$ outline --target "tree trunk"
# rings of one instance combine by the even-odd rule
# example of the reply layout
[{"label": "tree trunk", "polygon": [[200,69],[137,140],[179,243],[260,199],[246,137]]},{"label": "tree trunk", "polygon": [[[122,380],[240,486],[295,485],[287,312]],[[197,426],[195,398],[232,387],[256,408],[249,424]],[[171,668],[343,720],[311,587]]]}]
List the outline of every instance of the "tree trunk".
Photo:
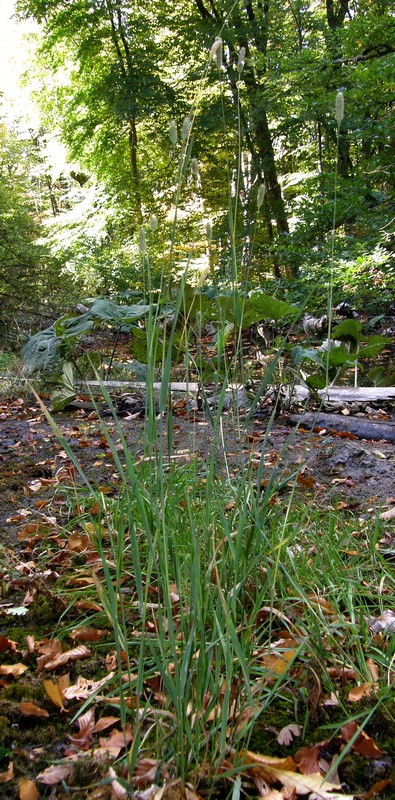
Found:
[{"label": "tree trunk", "polygon": [[[110,23],[112,39],[117,55],[119,65],[124,79],[130,85],[130,79],[133,72],[133,65],[129,46],[125,32],[120,3],[113,3],[113,0],[105,0],[105,5]],[[129,119],[129,143],[131,170],[131,182],[136,209],[137,221],[141,226],[142,218],[142,210],[138,164],[137,149],[138,141],[136,119],[134,116]]]},{"label": "tree trunk", "polygon": [[276,223],[277,230],[279,234],[289,234],[289,227],[280,185],[278,179],[273,146],[266,111],[260,108],[258,117],[256,124],[255,132],[257,148],[261,157],[262,168],[267,189],[268,197],[272,214]]}]

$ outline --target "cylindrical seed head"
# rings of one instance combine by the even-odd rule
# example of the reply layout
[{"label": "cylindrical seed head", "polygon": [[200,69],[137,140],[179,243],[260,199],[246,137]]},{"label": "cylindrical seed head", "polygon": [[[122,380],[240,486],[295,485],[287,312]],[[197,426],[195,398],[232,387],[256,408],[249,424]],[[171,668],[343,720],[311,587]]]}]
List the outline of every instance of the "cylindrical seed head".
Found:
[{"label": "cylindrical seed head", "polygon": [[335,116],[339,129],[344,116],[344,95],[342,91],[339,91],[336,97],[335,112]]},{"label": "cylindrical seed head", "polygon": [[183,142],[185,142],[188,138],[190,132],[191,126],[191,120],[189,116],[188,116],[184,118],[182,128],[181,137]]},{"label": "cylindrical seed head", "polygon": [[265,197],[266,191],[266,186],[263,182],[259,187],[257,197],[257,207],[258,211],[259,211],[263,203]]},{"label": "cylindrical seed head", "polygon": [[246,49],[245,47],[241,47],[239,52],[238,63],[237,68],[240,75],[242,73],[245,63]]},{"label": "cylindrical seed head", "polygon": [[222,39],[220,38],[216,39],[211,48],[210,53],[211,57],[216,59],[218,69],[221,69],[222,65]]},{"label": "cylindrical seed head", "polygon": [[176,145],[178,141],[178,136],[177,125],[175,119],[170,122],[169,132],[169,136],[170,140],[173,145]]}]

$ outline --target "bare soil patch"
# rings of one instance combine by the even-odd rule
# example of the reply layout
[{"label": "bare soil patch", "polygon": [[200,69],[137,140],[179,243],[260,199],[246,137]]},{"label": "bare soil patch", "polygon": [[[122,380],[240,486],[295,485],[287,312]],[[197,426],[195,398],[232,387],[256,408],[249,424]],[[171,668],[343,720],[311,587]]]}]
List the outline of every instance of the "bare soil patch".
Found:
[{"label": "bare soil patch", "polygon": [[[213,431],[203,411],[187,409],[183,400],[173,402],[173,433],[171,442],[166,444],[169,459],[187,460],[196,457],[204,462],[215,446],[218,470],[225,470],[226,463],[235,477],[252,462],[255,467],[264,459],[264,483],[275,469],[281,481],[297,482],[298,490],[321,502],[362,514],[370,513],[392,504],[395,489],[395,442],[358,439],[348,432],[340,414],[338,430],[324,429],[322,425],[312,431],[302,427],[291,427],[289,413],[283,412],[272,422],[265,410],[245,425],[245,415],[230,410],[222,416],[223,441],[214,440]],[[2,544],[16,545],[19,528],[29,520],[41,518],[65,476],[70,480],[71,461],[39,407],[18,399],[0,407],[0,460],[1,474],[0,535]],[[113,485],[116,473],[113,460],[103,433],[102,424],[88,402],[81,401],[77,407],[54,416],[56,423],[89,477],[97,486]],[[118,419],[120,426],[136,463],[144,458],[144,430],[146,421],[141,410]],[[114,419],[109,415],[103,420],[117,446],[119,439]],[[385,423],[393,423],[394,415],[386,414]],[[167,442],[167,424],[163,428],[163,435]],[[104,403],[100,403],[101,411],[109,411]],[[383,414],[377,413],[376,419],[383,421]]]}]

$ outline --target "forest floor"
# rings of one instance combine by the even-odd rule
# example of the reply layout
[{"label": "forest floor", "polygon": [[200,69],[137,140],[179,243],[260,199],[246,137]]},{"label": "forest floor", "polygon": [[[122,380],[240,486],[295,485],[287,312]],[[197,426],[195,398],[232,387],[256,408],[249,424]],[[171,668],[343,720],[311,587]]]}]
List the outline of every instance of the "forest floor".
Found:
[{"label": "forest floor", "polygon": [[[70,410],[54,415],[65,441],[58,440],[39,406],[26,398],[3,402],[0,408],[0,489],[0,573],[3,589],[0,623],[0,734],[0,764],[8,764],[0,775],[1,797],[35,800],[39,797],[121,798],[126,795],[117,782],[94,789],[95,779],[102,777],[102,768],[96,765],[96,773],[88,775],[83,756],[96,733],[101,732],[100,746],[122,749],[116,730],[106,738],[105,727],[116,724],[118,717],[104,716],[103,727],[91,720],[87,729],[76,734],[65,707],[60,680],[46,681],[42,665],[52,658],[56,667],[90,682],[109,667],[110,654],[106,652],[106,637],[111,633],[104,628],[92,634],[81,624],[87,614],[99,612],[101,607],[84,597],[84,589],[92,584],[83,533],[67,529],[71,501],[78,510],[78,475],[63,445],[67,441],[90,479],[105,494],[116,495],[119,476],[98,415],[85,396]],[[182,464],[196,457],[203,462],[215,445],[218,472],[237,478],[250,463],[257,469],[264,449],[263,485],[267,485],[273,469],[283,479],[283,488],[271,501],[285,506],[293,485],[302,501],[339,514],[372,521],[381,516],[385,529],[379,545],[388,557],[393,551],[393,523],[395,516],[395,442],[362,440],[343,431],[316,430],[312,432],[289,425],[289,412],[280,412],[268,432],[270,409],[252,419],[247,430],[239,413],[236,425],[233,411],[223,415],[222,446],[216,443],[204,412],[188,409],[183,398],[173,402],[173,434],[167,457]],[[144,415],[129,412],[119,422],[136,464],[144,461]],[[66,596],[71,587],[74,592],[81,587],[81,600],[73,605],[72,615],[76,628],[67,634],[72,640],[69,658],[51,642],[62,640],[62,629],[69,614]],[[369,777],[365,778],[365,788],[381,785],[382,792],[389,788],[389,758],[380,751],[378,773],[373,772],[371,752]],[[71,750],[80,764],[66,793],[62,781],[71,776],[63,764],[53,766],[52,777],[47,765]],[[114,440],[116,450],[121,450],[116,422],[108,415],[104,421]],[[394,422],[392,411],[370,410],[369,418]],[[44,769],[48,771],[38,794],[36,778]]]},{"label": "forest floor", "polygon": [[[314,497],[317,502],[338,510],[349,510],[362,515],[374,515],[391,507],[394,502],[395,472],[395,442],[361,439],[344,429],[336,430],[295,428],[289,424],[290,412],[284,411],[269,425],[269,411],[253,418],[245,427],[242,414],[235,424],[234,413],[223,414],[223,447],[216,442],[218,468],[224,470],[227,465],[234,475],[242,473],[251,460],[257,469],[264,448],[264,477],[268,480],[274,468],[282,481],[292,477],[298,470],[297,489]],[[15,545],[21,523],[31,518],[33,523],[41,516],[67,473],[74,474],[74,469],[68,456],[38,405],[19,399],[0,405],[0,451],[1,475],[0,532],[2,544]],[[58,427],[91,480],[101,487],[114,485],[114,463],[100,423],[94,408],[84,397],[69,410],[53,415]],[[169,458],[186,462],[195,457],[205,462],[213,447],[213,434],[205,413],[194,410],[192,419],[184,400],[177,400],[173,408],[173,434]],[[143,413],[130,413],[117,420],[136,463],[144,457],[144,439],[145,421]],[[370,408],[369,413],[358,415],[371,421],[395,423],[395,413]],[[103,419],[117,446],[119,439],[114,420],[109,415]],[[108,407],[99,402],[99,410]]]}]

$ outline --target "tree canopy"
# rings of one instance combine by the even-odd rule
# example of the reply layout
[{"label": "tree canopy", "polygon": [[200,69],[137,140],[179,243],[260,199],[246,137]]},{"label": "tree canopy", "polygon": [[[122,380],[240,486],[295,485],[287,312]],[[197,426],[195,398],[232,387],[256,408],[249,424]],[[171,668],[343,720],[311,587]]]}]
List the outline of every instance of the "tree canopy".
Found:
[{"label": "tree canopy", "polygon": [[[294,280],[329,263],[333,222],[340,232],[335,256],[348,260],[392,247],[389,224],[393,216],[394,184],[394,86],[395,17],[383,0],[330,0],[315,2],[268,0],[190,0],[169,4],[154,0],[145,8],[131,0],[18,0],[18,14],[38,20],[42,28],[34,69],[43,127],[56,133],[67,146],[71,166],[68,179],[80,193],[71,208],[53,209],[52,236],[57,240],[57,257],[85,273],[81,284],[93,283],[101,292],[135,287],[143,282],[137,243],[142,224],[148,237],[154,273],[181,268],[192,246],[195,263],[209,262],[212,280],[241,279],[256,285],[269,275]],[[334,108],[339,89],[344,95],[344,116],[338,129]],[[171,244],[175,196],[178,205],[176,246]],[[160,223],[153,234],[149,225],[152,215]]]}]

